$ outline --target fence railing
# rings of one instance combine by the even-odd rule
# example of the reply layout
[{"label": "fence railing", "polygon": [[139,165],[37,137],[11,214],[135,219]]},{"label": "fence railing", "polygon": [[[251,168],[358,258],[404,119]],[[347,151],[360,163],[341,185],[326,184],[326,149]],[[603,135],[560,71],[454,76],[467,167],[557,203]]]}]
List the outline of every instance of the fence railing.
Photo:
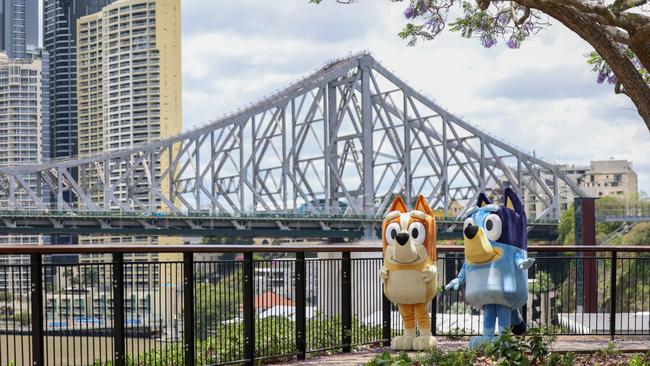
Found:
[{"label": "fence railing", "polygon": [[[402,332],[400,314],[383,296],[377,273],[382,262],[379,246],[341,245],[307,246],[159,246],[4,246],[0,250],[0,365],[206,365],[253,362],[258,360],[298,357],[334,350],[346,352],[364,344],[388,345],[391,337]],[[529,326],[545,327],[558,335],[650,335],[650,246],[627,247],[535,246],[528,250],[537,260],[529,272],[529,300],[523,310]],[[465,336],[479,334],[482,328],[480,313],[466,304],[462,290],[458,292],[440,292],[431,304],[432,330],[437,336]],[[463,260],[463,247],[438,247],[438,284],[442,286],[457,275]],[[79,259],[73,263],[61,263],[58,254],[77,254]]]}]

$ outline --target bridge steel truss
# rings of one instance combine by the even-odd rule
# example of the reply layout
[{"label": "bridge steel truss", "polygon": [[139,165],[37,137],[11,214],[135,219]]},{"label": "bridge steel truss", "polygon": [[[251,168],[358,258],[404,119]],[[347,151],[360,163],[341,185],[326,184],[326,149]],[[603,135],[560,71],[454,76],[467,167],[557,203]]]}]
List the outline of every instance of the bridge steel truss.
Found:
[{"label": "bridge steel truss", "polygon": [[449,208],[452,201],[469,202],[488,187],[512,187],[539,206],[531,219],[559,219],[562,183],[577,196],[583,195],[579,187],[561,173],[558,167],[517,149],[464,121],[409,86],[367,54],[359,54],[331,62],[278,93],[204,126],[164,140],[154,141],[122,150],[35,165],[0,167],[0,210],[54,210],[82,215],[84,211],[152,212],[159,210],[179,213],[201,211],[213,214],[228,212],[234,215],[255,211],[374,216],[384,211],[394,195],[398,192],[411,201],[419,194],[426,195],[432,207]]}]

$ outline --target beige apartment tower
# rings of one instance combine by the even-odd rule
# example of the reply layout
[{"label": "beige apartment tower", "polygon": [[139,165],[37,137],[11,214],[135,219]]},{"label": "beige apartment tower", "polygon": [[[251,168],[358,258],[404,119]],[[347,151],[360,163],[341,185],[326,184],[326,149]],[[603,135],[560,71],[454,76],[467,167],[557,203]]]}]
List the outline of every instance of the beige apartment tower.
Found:
[{"label": "beige apartment tower", "polygon": [[181,106],[181,71],[180,0],[120,0],[105,7],[99,12],[80,18],[77,24],[78,98],[79,155],[87,155],[103,151],[124,149],[145,141],[167,137],[179,133],[182,127]]},{"label": "beige apartment tower", "polygon": [[[180,0],[119,0],[104,7],[101,11],[80,18],[77,25],[78,149],[80,156],[124,149],[146,141],[162,139],[179,133],[182,127],[181,78],[181,33]],[[157,238],[133,237],[80,237],[80,243],[159,243]],[[117,183],[128,167],[124,166],[109,178],[116,198],[127,202],[127,192],[124,183]],[[101,184],[101,178],[91,171],[78,173],[84,175],[90,185]],[[166,164],[170,159],[164,156],[154,169],[155,174],[159,174],[167,168]],[[150,200],[148,192],[141,192],[138,200],[142,202]],[[99,192],[92,197],[101,206],[104,199]],[[172,238],[160,238],[161,242],[168,241],[173,242]],[[158,207],[154,201],[149,207]]]},{"label": "beige apartment tower", "polygon": [[[43,100],[43,59],[36,53],[30,54],[30,58],[13,59],[8,57],[6,53],[0,53],[0,166],[31,164],[43,164],[44,149],[43,142],[44,123]],[[37,244],[42,243],[43,235],[0,235],[0,244],[12,243],[17,244]],[[21,207],[32,209],[37,208],[26,192],[20,190],[15,193],[17,204]],[[32,190],[37,190],[36,176],[28,176],[25,180]],[[3,194],[0,198],[4,203],[8,205],[8,198]]]}]

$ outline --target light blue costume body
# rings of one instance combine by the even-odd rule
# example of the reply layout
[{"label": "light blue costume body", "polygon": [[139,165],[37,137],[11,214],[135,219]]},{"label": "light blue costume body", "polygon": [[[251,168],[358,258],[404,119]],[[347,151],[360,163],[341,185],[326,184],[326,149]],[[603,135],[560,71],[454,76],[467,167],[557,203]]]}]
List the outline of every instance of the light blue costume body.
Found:
[{"label": "light blue costume body", "polygon": [[[527,301],[528,291],[527,270],[535,260],[527,258],[526,221],[522,206],[516,197],[511,197],[517,200],[514,209],[493,205],[482,193],[483,206],[474,208],[466,221],[465,230],[466,259],[456,279],[452,280],[445,288],[457,290],[460,286],[465,285],[465,299],[467,303],[483,310],[483,335],[471,339],[470,348],[479,348],[483,343],[495,341],[495,327],[498,318],[499,334],[507,329],[518,335],[525,333],[525,324],[519,310]],[[477,236],[482,234],[495,254],[493,258],[483,263],[471,263],[467,255],[467,246],[470,239],[482,240]],[[495,240],[490,240],[490,235],[499,237]],[[497,225],[500,231],[496,233]],[[513,191],[508,193],[514,195]]]}]

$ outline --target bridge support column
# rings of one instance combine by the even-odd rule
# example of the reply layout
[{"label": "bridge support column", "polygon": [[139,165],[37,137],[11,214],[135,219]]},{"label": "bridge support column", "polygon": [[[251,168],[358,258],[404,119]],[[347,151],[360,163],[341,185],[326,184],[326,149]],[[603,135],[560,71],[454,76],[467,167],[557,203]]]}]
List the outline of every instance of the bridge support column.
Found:
[{"label": "bridge support column", "polygon": [[[596,313],[598,309],[597,259],[595,257],[596,252],[586,252],[582,254],[582,259],[578,259],[576,271],[577,279],[576,283],[577,289],[576,295],[578,308],[587,313]],[[595,215],[595,198],[575,198],[574,203],[575,235],[575,241],[576,245],[591,246],[596,246]]]},{"label": "bridge support column", "polygon": [[373,128],[372,107],[370,83],[370,68],[371,70],[370,60],[363,58],[360,61],[361,75],[361,111],[362,119],[361,123],[363,134],[362,138],[363,180],[363,211],[365,216],[370,216],[374,215],[375,197],[374,172]]}]

